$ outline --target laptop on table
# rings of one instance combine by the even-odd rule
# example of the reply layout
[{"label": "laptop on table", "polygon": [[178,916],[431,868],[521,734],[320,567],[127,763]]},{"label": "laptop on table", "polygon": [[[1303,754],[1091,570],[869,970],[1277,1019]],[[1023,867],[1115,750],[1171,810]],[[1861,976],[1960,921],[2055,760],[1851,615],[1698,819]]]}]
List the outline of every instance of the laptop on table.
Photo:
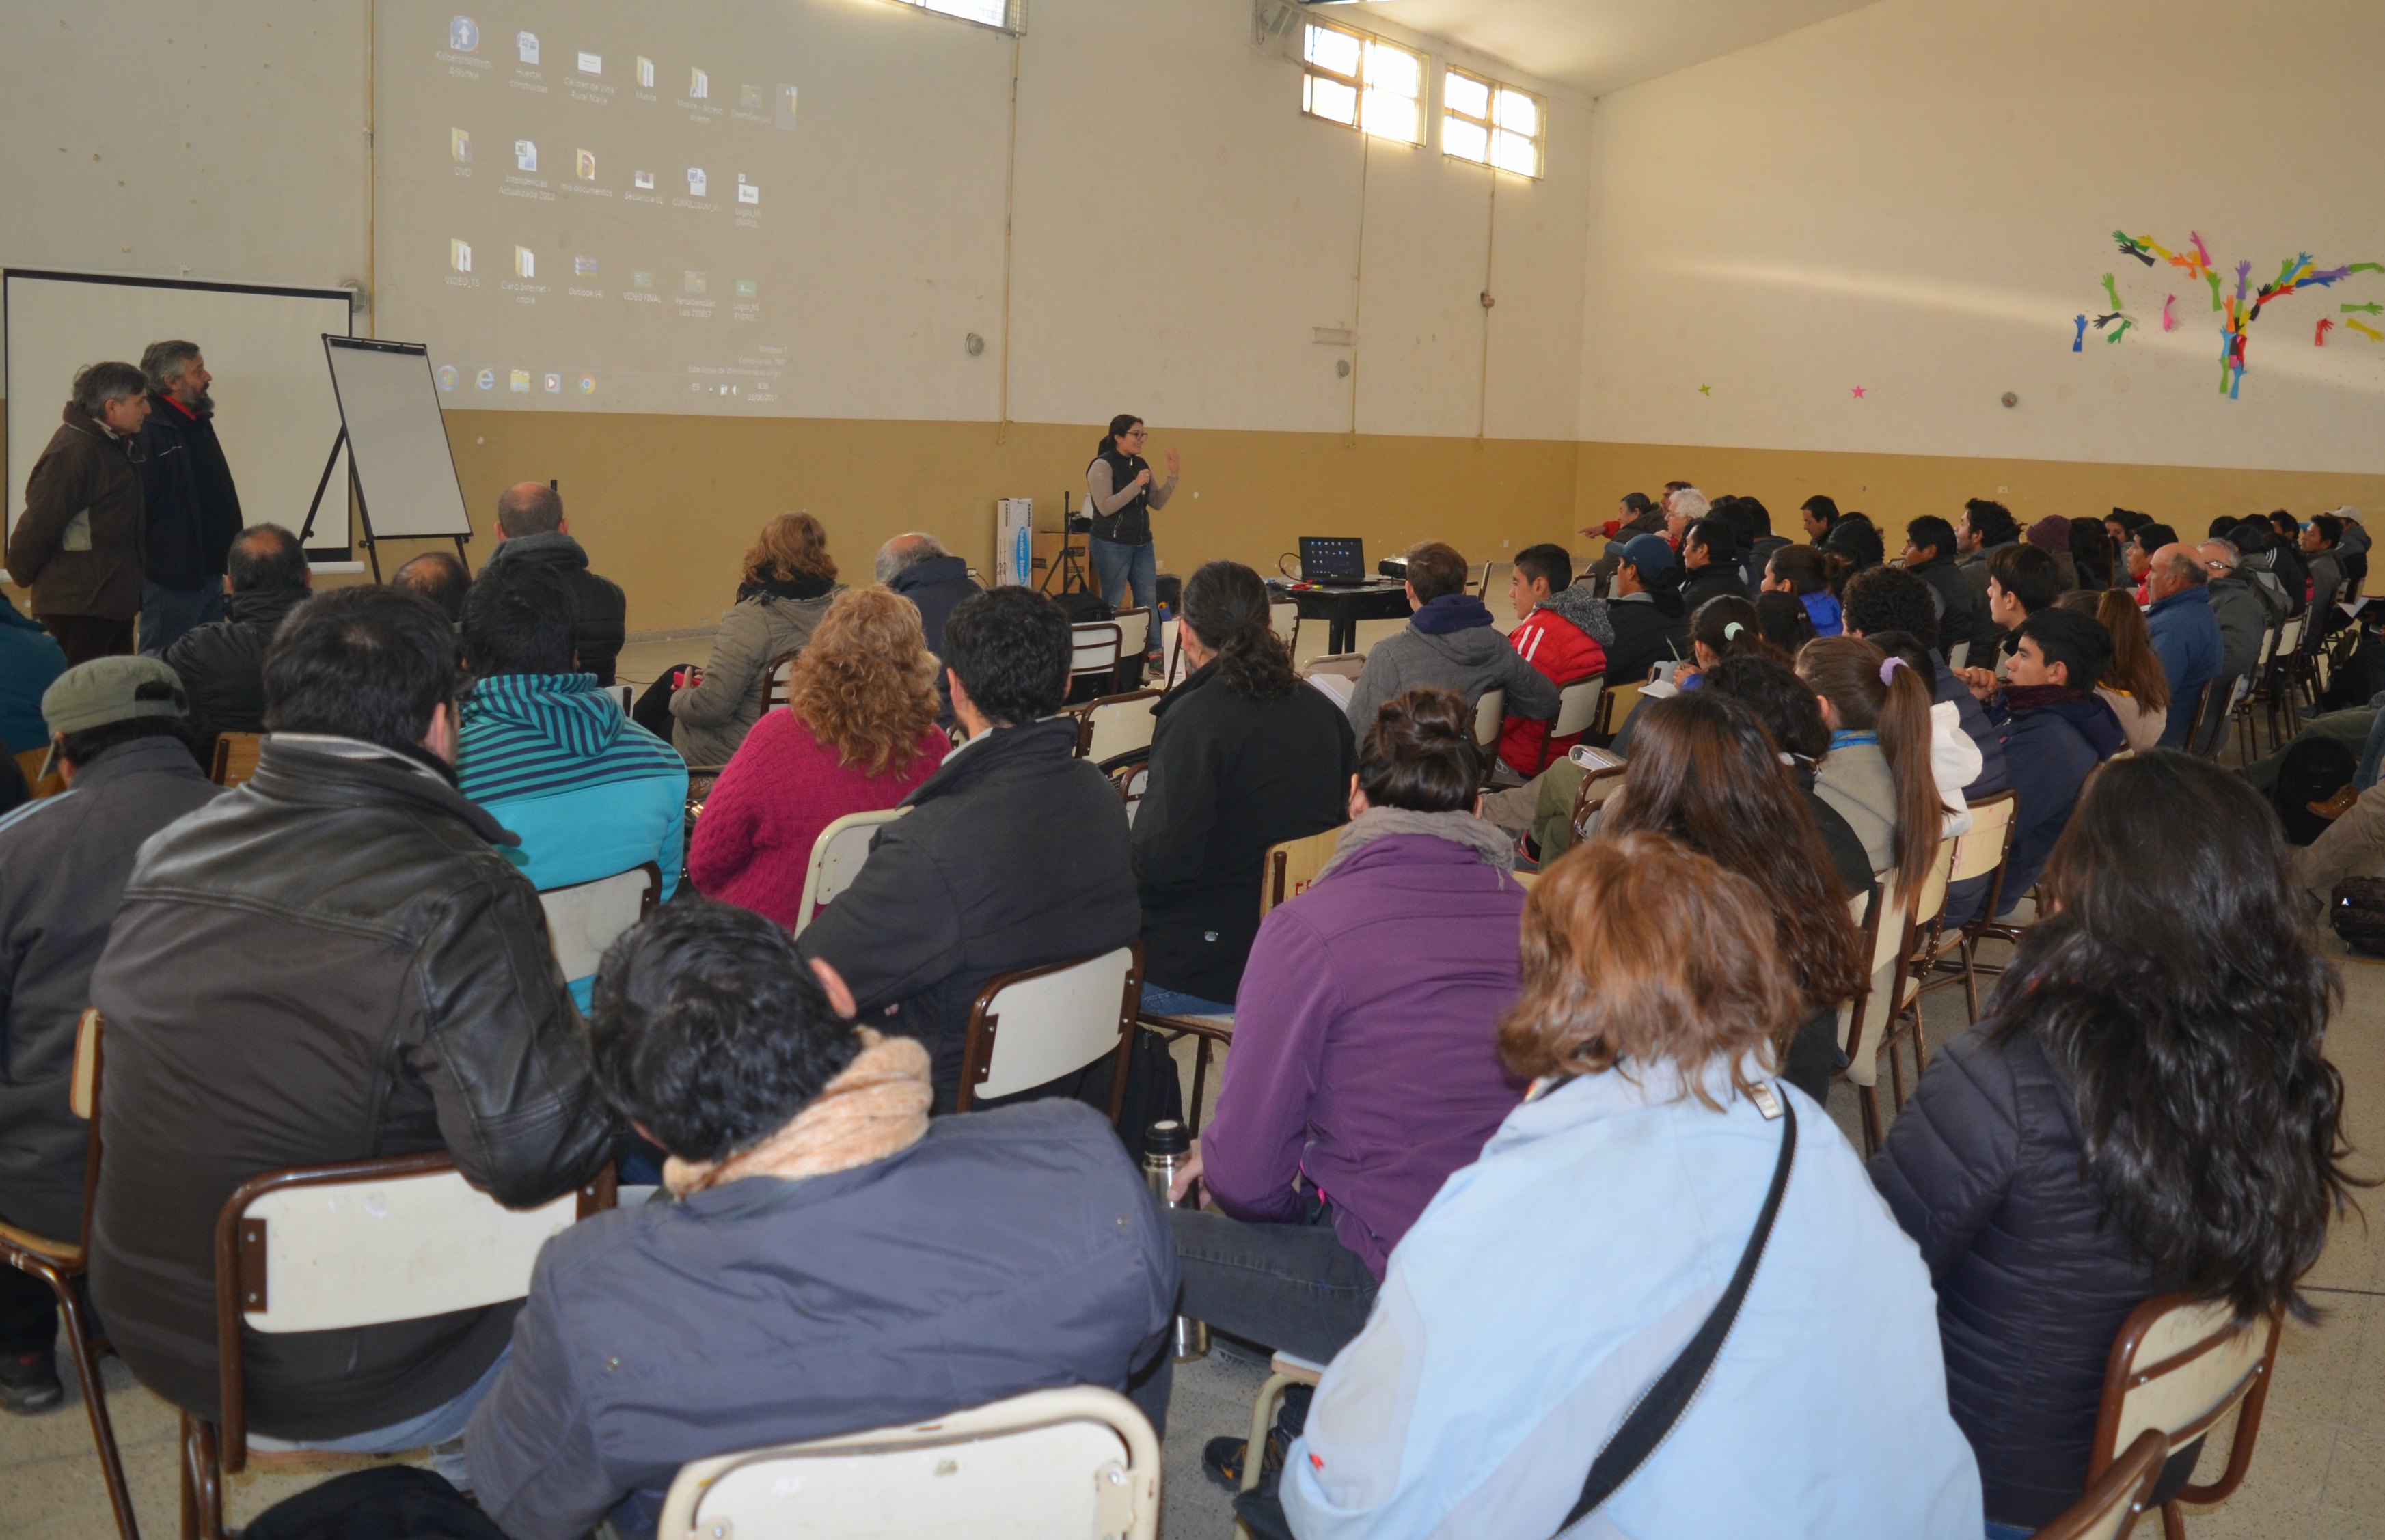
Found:
[{"label": "laptop on table", "polygon": [[1296,544],[1304,579],[1327,587],[1358,587],[1367,584],[1362,539],[1355,538],[1299,537]]}]

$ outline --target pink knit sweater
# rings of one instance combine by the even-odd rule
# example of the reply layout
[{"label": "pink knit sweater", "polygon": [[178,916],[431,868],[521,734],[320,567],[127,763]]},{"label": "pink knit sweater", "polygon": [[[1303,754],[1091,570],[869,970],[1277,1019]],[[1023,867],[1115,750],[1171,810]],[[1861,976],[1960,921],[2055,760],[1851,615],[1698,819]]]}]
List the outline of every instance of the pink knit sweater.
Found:
[{"label": "pink knit sweater", "polygon": [[707,796],[688,852],[690,877],[700,893],[766,915],[791,929],[797,922],[807,863],[815,839],[829,824],[847,814],[893,807],[939,767],[950,747],[943,731],[931,727],[921,735],[918,752],[904,770],[868,776],[857,766],[843,765],[791,711],[781,708],[765,714],[736,751]]}]

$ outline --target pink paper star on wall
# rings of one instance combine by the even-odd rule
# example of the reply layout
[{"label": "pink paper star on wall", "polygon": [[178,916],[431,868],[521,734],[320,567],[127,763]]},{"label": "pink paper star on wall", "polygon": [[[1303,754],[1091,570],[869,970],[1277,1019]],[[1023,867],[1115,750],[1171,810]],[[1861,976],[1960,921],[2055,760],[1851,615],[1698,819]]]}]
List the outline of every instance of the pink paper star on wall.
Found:
[{"label": "pink paper star on wall", "polygon": [[1866,389],[1859,385],[1853,388],[1853,396],[1856,399],[1863,399],[1866,395]]}]

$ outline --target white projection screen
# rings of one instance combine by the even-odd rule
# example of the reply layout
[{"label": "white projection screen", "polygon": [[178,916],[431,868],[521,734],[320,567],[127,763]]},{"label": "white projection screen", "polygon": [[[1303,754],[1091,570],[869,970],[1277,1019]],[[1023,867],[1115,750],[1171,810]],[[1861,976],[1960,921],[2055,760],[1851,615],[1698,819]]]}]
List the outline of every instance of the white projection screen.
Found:
[{"label": "white projection screen", "polygon": [[322,340],[361,491],[368,535],[374,540],[469,537],[470,529],[424,345],[326,336]]},{"label": "white projection screen", "polygon": [[[0,305],[5,305],[7,516],[10,528],[23,509],[27,476],[57,427],[75,371],[90,363],[112,359],[137,365],[147,344],[178,338],[197,343],[214,380],[215,423],[248,521],[299,528],[342,424],[323,355],[323,335],[350,333],[350,297],[346,292],[19,269],[0,274]],[[310,553],[345,556],[349,545],[344,478],[334,483],[309,542]]]}]

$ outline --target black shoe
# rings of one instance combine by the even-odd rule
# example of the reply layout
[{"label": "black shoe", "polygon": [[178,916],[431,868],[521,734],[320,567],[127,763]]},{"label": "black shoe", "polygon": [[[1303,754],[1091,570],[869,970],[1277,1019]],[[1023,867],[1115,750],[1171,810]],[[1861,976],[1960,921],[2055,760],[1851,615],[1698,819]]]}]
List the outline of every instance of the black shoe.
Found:
[{"label": "black shoe", "polygon": [[26,1354],[0,1356],[0,1407],[14,1414],[28,1415],[46,1411],[59,1406],[64,1398],[63,1385],[57,1374],[55,1348],[44,1348]]},{"label": "black shoe", "polygon": [[[1263,1486],[1280,1475],[1287,1459],[1291,1445],[1302,1434],[1313,1388],[1303,1384],[1289,1387],[1265,1445],[1260,1473]],[[1203,1467],[1210,1478],[1230,1490],[1241,1490],[1248,1439],[1223,1435],[1207,1440],[1203,1448]]]}]

